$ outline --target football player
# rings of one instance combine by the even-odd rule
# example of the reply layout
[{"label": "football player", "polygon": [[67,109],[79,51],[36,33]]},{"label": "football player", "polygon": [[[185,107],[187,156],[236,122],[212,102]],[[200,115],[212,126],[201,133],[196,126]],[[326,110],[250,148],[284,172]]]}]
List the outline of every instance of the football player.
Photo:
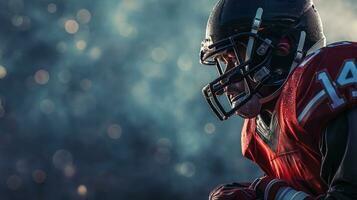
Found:
[{"label": "football player", "polygon": [[215,66],[219,74],[218,78],[209,83],[202,91],[210,107],[220,120],[225,120],[234,115],[239,115],[245,119],[241,137],[242,154],[253,161],[264,171],[265,175],[248,184],[236,183],[222,185],[213,190],[209,196],[210,200],[264,199],[269,200],[332,199],[342,200],[357,199],[357,54],[357,42],[340,42],[325,46],[325,40],[319,15],[311,0],[219,0],[210,15],[207,26],[206,37],[201,45],[200,60],[202,64]]}]

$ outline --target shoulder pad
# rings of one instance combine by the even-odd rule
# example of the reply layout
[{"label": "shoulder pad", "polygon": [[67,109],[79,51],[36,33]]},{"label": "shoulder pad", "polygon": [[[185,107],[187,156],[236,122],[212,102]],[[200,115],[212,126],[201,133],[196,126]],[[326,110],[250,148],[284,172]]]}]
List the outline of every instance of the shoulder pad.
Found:
[{"label": "shoulder pad", "polygon": [[305,128],[313,127],[322,126],[335,117],[343,111],[357,105],[357,43],[349,42],[339,42],[331,44],[326,47],[316,51],[308,56],[299,66],[297,70],[293,74],[293,76],[298,76],[298,81],[296,81],[296,116],[299,124]]}]

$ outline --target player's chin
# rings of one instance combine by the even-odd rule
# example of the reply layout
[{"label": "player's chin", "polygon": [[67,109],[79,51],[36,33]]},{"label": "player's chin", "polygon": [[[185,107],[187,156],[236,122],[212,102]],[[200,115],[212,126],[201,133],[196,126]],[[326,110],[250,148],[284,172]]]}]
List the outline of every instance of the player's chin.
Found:
[{"label": "player's chin", "polygon": [[254,118],[260,113],[261,109],[261,102],[260,104],[259,99],[255,94],[250,101],[249,101],[245,104],[239,109],[237,110],[235,114],[236,114],[243,118],[248,119]]}]

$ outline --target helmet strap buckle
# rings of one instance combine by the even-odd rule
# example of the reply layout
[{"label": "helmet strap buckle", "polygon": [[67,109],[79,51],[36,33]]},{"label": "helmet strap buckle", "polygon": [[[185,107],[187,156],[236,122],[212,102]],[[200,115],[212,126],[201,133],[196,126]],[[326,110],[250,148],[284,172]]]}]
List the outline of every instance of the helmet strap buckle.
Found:
[{"label": "helmet strap buckle", "polygon": [[270,75],[270,70],[266,67],[265,66],[263,67],[256,72],[253,77],[253,80],[258,83],[260,83],[264,81],[264,79]]},{"label": "helmet strap buckle", "polygon": [[257,50],[257,54],[261,56],[263,56],[267,53],[268,49],[270,46],[272,42],[271,40],[267,39],[266,38],[262,44],[261,44]]}]

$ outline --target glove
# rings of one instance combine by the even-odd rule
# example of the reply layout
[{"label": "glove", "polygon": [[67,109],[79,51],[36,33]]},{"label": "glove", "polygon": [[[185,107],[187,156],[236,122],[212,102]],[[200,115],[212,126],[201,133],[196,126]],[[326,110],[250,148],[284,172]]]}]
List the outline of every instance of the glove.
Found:
[{"label": "glove", "polygon": [[260,199],[269,200],[282,200],[286,199],[303,200],[307,200],[314,199],[307,194],[301,191],[297,191],[288,185],[284,180],[272,178],[267,176],[265,176],[261,178],[254,181],[250,187],[254,189],[258,198]]},{"label": "glove", "polygon": [[253,189],[249,187],[249,184],[239,183],[234,183],[230,184],[227,184],[219,186],[212,191],[209,196],[209,200],[254,200],[256,199],[256,195],[254,190]]}]

